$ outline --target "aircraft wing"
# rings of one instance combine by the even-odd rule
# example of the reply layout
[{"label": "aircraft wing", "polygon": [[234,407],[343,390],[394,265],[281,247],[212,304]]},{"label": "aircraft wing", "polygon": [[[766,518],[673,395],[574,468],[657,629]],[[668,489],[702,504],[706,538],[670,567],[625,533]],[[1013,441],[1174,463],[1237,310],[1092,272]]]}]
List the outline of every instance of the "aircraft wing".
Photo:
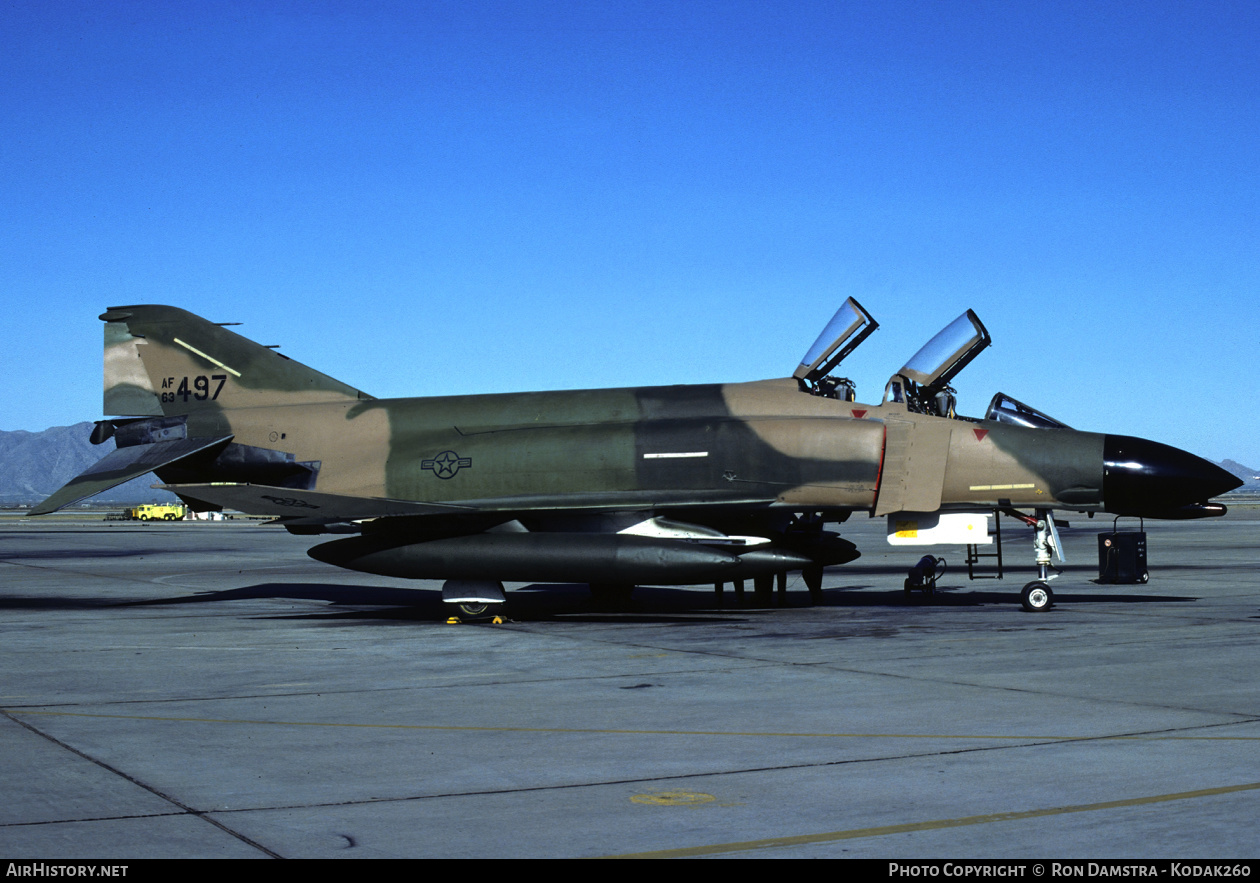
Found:
[{"label": "aircraft wing", "polygon": [[117,448],[29,511],[27,515],[43,515],[102,492],[123,483],[207,449],[231,441],[232,435],[214,438],[188,438]]},{"label": "aircraft wing", "polygon": [[259,515],[297,517],[305,520],[333,522],[358,520],[392,516],[472,513],[478,510],[472,506],[360,497],[246,483],[162,484],[161,489],[171,491],[184,499]]}]

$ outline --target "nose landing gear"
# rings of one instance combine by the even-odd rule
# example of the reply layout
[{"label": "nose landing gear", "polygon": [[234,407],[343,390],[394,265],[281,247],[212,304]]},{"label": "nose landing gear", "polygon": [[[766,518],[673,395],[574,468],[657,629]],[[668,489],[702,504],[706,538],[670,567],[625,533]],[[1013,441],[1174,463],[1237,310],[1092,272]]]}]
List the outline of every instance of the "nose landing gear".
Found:
[{"label": "nose landing gear", "polygon": [[1021,591],[1021,603],[1024,610],[1030,612],[1043,612],[1053,607],[1053,592],[1047,582],[1059,574],[1050,574],[1052,552],[1058,554],[1063,561],[1061,546],[1054,524],[1052,509],[1037,509],[1033,518],[1028,517],[1016,512],[1012,513],[1034,528],[1034,540],[1035,562],[1038,568],[1038,579],[1026,584]]}]

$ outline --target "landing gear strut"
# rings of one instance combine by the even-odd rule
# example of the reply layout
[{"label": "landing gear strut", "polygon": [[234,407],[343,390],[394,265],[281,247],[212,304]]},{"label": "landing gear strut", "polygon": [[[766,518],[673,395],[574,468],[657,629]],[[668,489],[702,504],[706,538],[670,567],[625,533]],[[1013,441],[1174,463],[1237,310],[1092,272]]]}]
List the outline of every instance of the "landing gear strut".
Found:
[{"label": "landing gear strut", "polygon": [[1028,519],[1025,515],[1023,519],[1034,527],[1034,540],[1035,562],[1038,568],[1038,579],[1026,584],[1021,592],[1021,603],[1024,610],[1031,612],[1043,612],[1053,606],[1053,592],[1047,583],[1056,576],[1049,573],[1052,552],[1058,553],[1062,560],[1061,548],[1054,525],[1052,509],[1036,509],[1035,519]]}]

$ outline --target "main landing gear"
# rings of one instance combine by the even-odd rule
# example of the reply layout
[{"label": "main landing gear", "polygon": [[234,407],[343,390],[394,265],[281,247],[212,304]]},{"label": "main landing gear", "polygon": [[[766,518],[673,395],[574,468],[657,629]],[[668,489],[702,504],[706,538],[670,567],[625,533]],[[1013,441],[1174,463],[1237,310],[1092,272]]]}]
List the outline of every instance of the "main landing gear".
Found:
[{"label": "main landing gear", "polygon": [[498,623],[503,622],[502,613],[505,608],[506,597],[501,582],[485,580],[447,580],[443,586],[443,602],[457,608],[462,618],[452,617],[448,622],[489,620]]}]

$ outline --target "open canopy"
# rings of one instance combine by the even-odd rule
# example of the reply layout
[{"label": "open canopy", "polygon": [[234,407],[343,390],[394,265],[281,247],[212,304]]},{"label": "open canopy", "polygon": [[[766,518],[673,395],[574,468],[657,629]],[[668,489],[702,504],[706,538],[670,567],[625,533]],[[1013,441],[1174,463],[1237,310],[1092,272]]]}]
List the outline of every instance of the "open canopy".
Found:
[{"label": "open canopy", "polygon": [[803,358],[793,377],[812,386],[828,374],[864,340],[878,328],[878,324],[853,297],[849,297],[837,311]]},{"label": "open canopy", "polygon": [[968,310],[935,336],[914,355],[898,373],[915,383],[928,395],[940,390],[991,342],[989,334],[974,312]]}]

